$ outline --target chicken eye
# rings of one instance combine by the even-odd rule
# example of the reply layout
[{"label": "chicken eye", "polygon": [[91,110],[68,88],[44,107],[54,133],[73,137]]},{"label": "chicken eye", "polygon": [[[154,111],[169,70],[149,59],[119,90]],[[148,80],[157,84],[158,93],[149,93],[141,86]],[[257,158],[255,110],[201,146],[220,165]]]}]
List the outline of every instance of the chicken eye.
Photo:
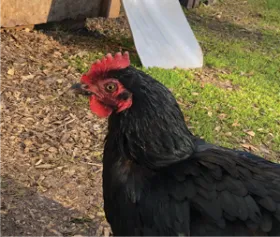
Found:
[{"label": "chicken eye", "polygon": [[111,92],[111,93],[115,91],[117,89],[117,85],[114,83],[109,83],[105,85],[105,89],[107,92]]}]

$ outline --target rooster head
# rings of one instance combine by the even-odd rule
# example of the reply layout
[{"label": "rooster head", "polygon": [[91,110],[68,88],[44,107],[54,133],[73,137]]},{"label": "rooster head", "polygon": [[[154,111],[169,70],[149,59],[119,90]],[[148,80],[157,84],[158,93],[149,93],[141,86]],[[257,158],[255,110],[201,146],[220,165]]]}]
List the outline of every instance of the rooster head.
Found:
[{"label": "rooster head", "polygon": [[118,113],[127,109],[132,105],[132,95],[122,84],[118,79],[110,77],[110,72],[124,69],[130,66],[130,61],[128,52],[121,54],[120,52],[115,54],[115,56],[108,54],[103,58],[93,63],[89,71],[83,75],[82,75],[80,83],[74,84],[72,87],[77,93],[85,95],[89,97],[89,102],[91,111],[100,117],[108,117],[114,111]]}]

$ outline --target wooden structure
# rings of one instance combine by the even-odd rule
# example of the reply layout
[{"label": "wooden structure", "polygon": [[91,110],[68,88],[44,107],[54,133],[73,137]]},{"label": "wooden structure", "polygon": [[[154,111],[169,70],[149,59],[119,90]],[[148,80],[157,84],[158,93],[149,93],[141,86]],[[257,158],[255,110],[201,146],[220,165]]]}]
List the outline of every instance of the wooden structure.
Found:
[{"label": "wooden structure", "polygon": [[60,21],[68,19],[82,19],[101,16],[106,17],[118,17],[120,9],[120,0],[1,0],[1,27],[14,27],[39,24]]},{"label": "wooden structure", "polygon": [[103,0],[103,3],[100,10],[100,16],[111,18],[115,18],[119,16],[121,5],[121,4],[120,0]]},{"label": "wooden structure", "polygon": [[203,0],[205,1],[199,0],[179,0],[182,6],[186,7],[187,9],[191,9],[199,6],[200,2],[202,2],[208,5],[214,4],[217,1],[215,0]]},{"label": "wooden structure", "polygon": [[198,6],[200,2],[200,0],[180,0],[181,5],[187,8],[188,9],[194,8]]}]

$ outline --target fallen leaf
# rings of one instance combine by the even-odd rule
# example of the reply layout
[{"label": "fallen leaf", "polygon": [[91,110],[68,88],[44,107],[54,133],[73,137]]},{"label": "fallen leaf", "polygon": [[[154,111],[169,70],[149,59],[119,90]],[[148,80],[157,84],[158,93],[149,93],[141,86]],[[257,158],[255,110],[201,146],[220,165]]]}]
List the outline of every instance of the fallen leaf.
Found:
[{"label": "fallen leaf", "polygon": [[226,114],[222,113],[218,115],[219,119],[222,120],[226,118],[228,116]]},{"label": "fallen leaf", "polygon": [[39,93],[38,97],[43,100],[47,99],[46,98],[44,95],[40,94]]},{"label": "fallen leaf", "polygon": [[231,132],[226,132],[225,135],[229,137],[233,135],[232,134]]},{"label": "fallen leaf", "polygon": [[53,53],[54,57],[61,57],[63,55],[58,51],[56,51]]},{"label": "fallen leaf", "polygon": [[262,146],[260,148],[261,153],[262,152],[268,154],[270,154],[270,152],[266,147]]},{"label": "fallen leaf", "polygon": [[274,135],[272,133],[268,133],[268,135],[272,137],[273,139],[274,137]]},{"label": "fallen leaf", "polygon": [[54,229],[48,229],[49,231],[53,233],[57,236],[63,236],[60,232]]},{"label": "fallen leaf", "polygon": [[65,133],[61,138],[61,142],[62,144],[66,142],[70,137],[70,133]]},{"label": "fallen leaf", "polygon": [[240,125],[236,119],[232,125],[234,127],[239,127]]},{"label": "fallen leaf", "polygon": [[8,75],[14,75],[15,74],[15,70],[12,66],[12,68],[10,68],[7,72]]},{"label": "fallen leaf", "polygon": [[14,98],[17,98],[15,99],[20,100],[20,98],[21,92],[17,91],[15,91],[14,94]]},{"label": "fallen leaf", "polygon": [[246,149],[254,151],[259,151],[257,150],[259,149],[254,146],[250,144],[241,144],[242,147]]},{"label": "fallen leaf", "polygon": [[57,153],[57,149],[55,147],[51,147],[47,150],[52,153]]},{"label": "fallen leaf", "polygon": [[219,132],[221,129],[220,125],[219,127],[218,125],[216,128],[215,126],[215,131]]},{"label": "fallen leaf", "polygon": [[96,157],[97,157],[103,154],[103,151],[95,151],[91,154]]},{"label": "fallen leaf", "polygon": [[63,80],[62,79],[58,79],[57,81],[59,84],[63,83]]},{"label": "fallen leaf", "polygon": [[35,166],[37,166],[41,164],[43,160],[44,159],[42,159],[38,160],[35,164]]},{"label": "fallen leaf", "polygon": [[33,143],[31,140],[28,139],[24,140],[25,147],[26,145],[28,147],[32,145]]},{"label": "fallen leaf", "polygon": [[2,113],[2,110],[6,108],[5,103],[4,105],[3,101],[2,99],[0,106],[0,110]]},{"label": "fallen leaf", "polygon": [[221,14],[219,14],[215,17],[219,19],[222,17]]},{"label": "fallen leaf", "polygon": [[209,117],[213,117],[212,116],[213,113],[211,111],[207,111],[209,112],[207,113]]},{"label": "fallen leaf", "polygon": [[49,169],[54,167],[56,165],[48,164],[44,164],[36,166],[35,167],[35,168],[40,169]]},{"label": "fallen leaf", "polygon": [[255,136],[255,132],[251,131],[246,131],[247,134],[253,137]]},{"label": "fallen leaf", "polygon": [[32,75],[21,76],[21,79],[25,81],[26,80],[33,79],[34,77],[34,75],[30,74]]}]

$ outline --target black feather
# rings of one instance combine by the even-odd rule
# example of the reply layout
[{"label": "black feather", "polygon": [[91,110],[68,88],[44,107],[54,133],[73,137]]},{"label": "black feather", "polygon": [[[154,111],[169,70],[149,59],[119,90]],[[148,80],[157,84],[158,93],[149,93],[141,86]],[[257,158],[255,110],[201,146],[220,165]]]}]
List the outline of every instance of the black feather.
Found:
[{"label": "black feather", "polygon": [[248,192],[244,185],[240,180],[236,179],[233,178],[229,176],[225,176],[224,180],[221,182],[224,182],[227,190],[232,193],[239,196],[243,196],[247,195]]},{"label": "black feather", "polygon": [[197,192],[196,186],[195,186],[193,181],[191,179],[187,179],[184,183],[184,191],[186,192],[186,196],[188,199],[192,199],[194,196],[195,198],[195,196]]},{"label": "black feather", "polygon": [[248,179],[250,180],[246,180],[244,183],[249,192],[250,193],[261,197],[265,197],[268,193],[268,192],[265,188],[263,184],[253,179]]},{"label": "black feather", "polygon": [[271,217],[271,215],[266,212],[264,212],[264,214],[262,216],[261,225],[261,229],[265,232],[269,232],[272,228],[272,221],[273,221]]},{"label": "black feather", "polygon": [[269,211],[271,212],[275,212],[277,207],[276,204],[276,203],[271,197],[267,196],[266,197],[259,199],[258,202],[261,206],[265,208]]},{"label": "black feather", "polygon": [[240,220],[245,221],[248,219],[249,215],[249,211],[244,197],[241,197],[234,195],[234,198],[236,202],[236,207],[238,215],[237,215]]},{"label": "black feather", "polygon": [[220,195],[219,202],[220,200],[221,206],[224,212],[228,213],[229,215],[234,217],[238,217],[239,213],[238,215],[237,203],[234,197],[235,196],[231,194],[227,191],[222,191]]},{"label": "black feather", "polygon": [[248,195],[248,196],[244,197],[246,198],[244,199],[247,205],[249,214],[249,218],[255,223],[259,223],[261,219],[261,213],[260,209],[253,198],[252,197]]},{"label": "black feather", "polygon": [[[146,74],[132,67],[108,72],[106,77],[118,79],[132,97],[132,106],[128,109],[121,112],[114,111],[109,118],[108,125],[108,134],[105,142],[103,162],[103,186],[104,208],[106,217],[112,228],[113,234],[119,236],[133,236],[137,235],[162,236],[195,235],[251,235],[255,233],[262,235],[274,233],[279,233],[280,219],[279,195],[280,191],[280,166],[249,153],[215,146],[193,136],[186,126],[184,117],[174,97],[166,87]],[[125,100],[127,96],[122,94],[119,99]]]}]

